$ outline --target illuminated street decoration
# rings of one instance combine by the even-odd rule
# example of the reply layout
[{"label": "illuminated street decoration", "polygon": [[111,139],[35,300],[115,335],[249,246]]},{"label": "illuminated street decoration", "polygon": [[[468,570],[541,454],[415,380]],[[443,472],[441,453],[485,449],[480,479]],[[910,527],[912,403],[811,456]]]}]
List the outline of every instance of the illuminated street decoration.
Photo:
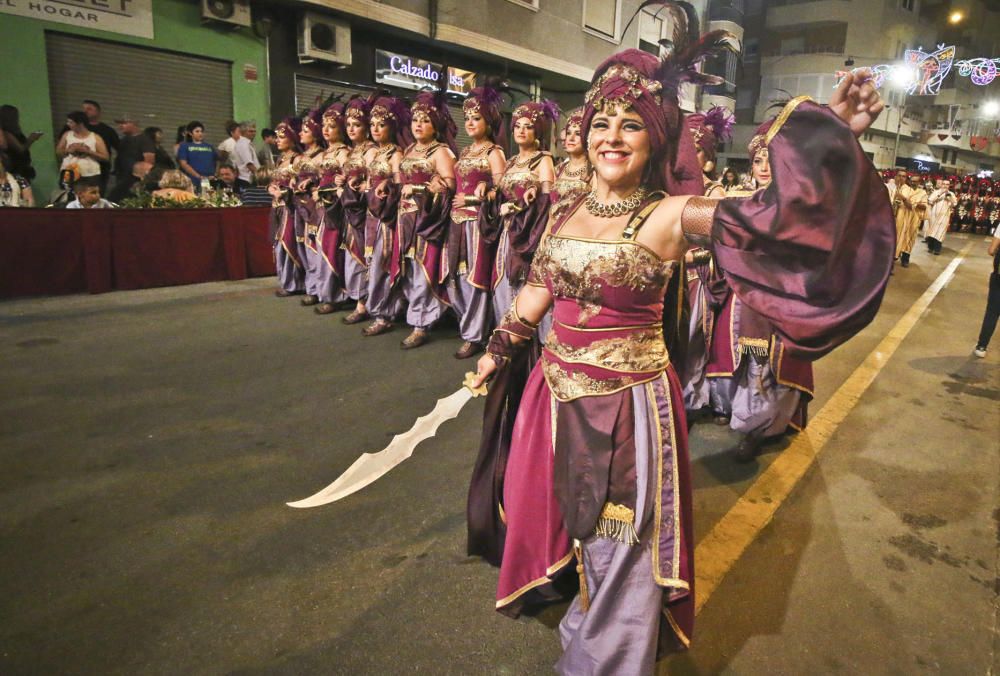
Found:
[{"label": "illuminated street decoration", "polygon": [[938,45],[937,51],[928,54],[919,49],[906,51],[904,57],[905,64],[916,68],[917,78],[910,87],[906,90],[908,94],[928,95],[935,95],[939,93],[945,78],[951,70],[956,52],[954,46]]},{"label": "illuminated street decoration", "polygon": [[[866,67],[872,72],[874,87],[881,88],[887,80],[910,95],[935,95],[939,93],[946,77],[951,71],[956,53],[955,46],[939,45],[936,51],[928,53],[920,49],[906,50],[902,64],[882,64]],[[843,71],[838,71],[838,85],[847,73]],[[856,73],[863,68],[855,68],[851,72]]]},{"label": "illuminated street decoration", "polygon": [[957,62],[959,76],[970,77],[974,85],[985,86],[993,82],[998,74],[998,64],[1000,64],[1000,58],[989,59],[983,58],[977,58],[973,59],[963,60]]}]

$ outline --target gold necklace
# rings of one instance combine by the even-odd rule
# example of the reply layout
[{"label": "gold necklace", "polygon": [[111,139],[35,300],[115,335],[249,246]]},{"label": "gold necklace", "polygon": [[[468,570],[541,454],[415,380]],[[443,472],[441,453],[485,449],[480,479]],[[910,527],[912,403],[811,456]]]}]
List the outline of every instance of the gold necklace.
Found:
[{"label": "gold necklace", "polygon": [[589,174],[590,167],[588,162],[584,162],[579,169],[570,169],[570,161],[567,161],[567,163],[563,170],[561,178],[563,177],[568,178],[580,178]]},{"label": "gold necklace", "polygon": [[598,200],[595,191],[591,190],[585,201],[585,206],[588,212],[592,215],[601,218],[613,218],[622,216],[631,213],[640,206],[647,193],[644,187],[640,187],[626,198],[612,203],[603,203]]},{"label": "gold necklace", "polygon": [[519,168],[528,166],[535,157],[537,157],[539,153],[534,153],[530,155],[525,159],[521,159],[522,157],[520,153],[514,157],[512,161],[513,166]]}]

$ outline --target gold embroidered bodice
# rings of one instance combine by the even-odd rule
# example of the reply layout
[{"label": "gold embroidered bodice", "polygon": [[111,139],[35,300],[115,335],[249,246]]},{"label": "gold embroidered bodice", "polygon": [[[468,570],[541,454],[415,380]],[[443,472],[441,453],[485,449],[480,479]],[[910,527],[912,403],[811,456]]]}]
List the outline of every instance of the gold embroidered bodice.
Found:
[{"label": "gold embroidered bodice", "polygon": [[386,180],[391,178],[393,173],[392,168],[391,161],[392,155],[400,149],[395,144],[390,144],[383,147],[379,147],[376,154],[367,167],[367,171],[369,179],[369,188],[376,187]]},{"label": "gold embroidered bodice", "polygon": [[678,264],[674,261],[664,261],[652,250],[633,240],[599,240],[552,234],[543,241],[535,255],[529,283],[546,285],[553,297],[553,326],[543,352],[542,369],[550,388],[558,400],[566,401],[580,397],[607,394],[653,379],[670,365],[663,337],[662,326],[664,295]]}]

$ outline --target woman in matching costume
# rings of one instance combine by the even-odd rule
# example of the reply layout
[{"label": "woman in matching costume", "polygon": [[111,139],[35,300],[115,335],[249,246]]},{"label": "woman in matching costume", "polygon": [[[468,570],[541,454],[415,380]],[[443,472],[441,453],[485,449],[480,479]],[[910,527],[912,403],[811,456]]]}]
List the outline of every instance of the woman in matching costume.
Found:
[{"label": "woman in matching costume", "polygon": [[[712,403],[719,424],[726,424],[740,435],[740,442],[731,450],[736,461],[745,462],[753,460],[766,440],[779,437],[792,430],[801,430],[806,425],[808,401],[813,397],[813,371],[811,361],[798,357],[786,348],[785,342],[770,321],[752,308],[730,289],[727,289],[716,318],[707,373],[711,381]],[[766,190],[773,180],[769,155],[768,140],[773,121],[761,126],[749,145],[752,175],[759,192]]]},{"label": "woman in matching costume", "polygon": [[355,309],[341,320],[346,324],[355,324],[366,320],[370,317],[366,305],[368,297],[368,262],[365,239],[366,235],[367,202],[365,188],[368,172],[368,164],[375,156],[377,147],[370,137],[369,115],[371,106],[367,99],[355,95],[347,102],[344,113],[346,133],[351,149],[341,171],[334,179],[339,193],[340,214],[343,224],[342,236],[344,255],[344,286],[347,297],[355,302]]},{"label": "woman in matching costume", "polygon": [[518,148],[518,153],[510,158],[496,189],[490,191],[487,203],[480,211],[479,224],[481,237],[489,244],[495,246],[494,270],[492,274],[493,306],[494,319],[498,322],[509,309],[513,298],[524,284],[535,251],[547,224],[550,204],[550,191],[555,180],[554,164],[548,149],[552,130],[558,119],[559,112],[555,103],[545,101],[524,103],[518,106],[513,113],[513,139]]},{"label": "woman in matching costume", "polygon": [[[694,619],[694,571],[691,490],[683,394],[666,344],[688,328],[676,319],[679,263],[692,243],[711,248],[736,294],[777,326],[787,350],[814,360],[866,326],[878,309],[892,262],[894,237],[892,216],[882,183],[856,140],[882,108],[874,87],[849,74],[828,107],[796,100],[774,125],[770,151],[778,158],[774,187],[745,200],[703,198],[704,185],[690,134],[685,131],[675,92],[682,81],[716,82],[693,68],[709,51],[685,5],[663,2],[675,25],[673,54],[664,61],[636,49],[609,58],[595,71],[582,126],[595,172],[593,192],[564,211],[538,247],[528,282],[503,318],[478,366],[478,382],[495,375],[487,400],[484,439],[505,414],[497,393],[503,393],[511,359],[527,345],[546,310],[554,308],[553,330],[520,398],[508,457],[491,459],[499,474],[482,483],[479,504],[470,503],[470,530],[476,509],[489,510],[497,526],[493,533],[469,533],[494,538],[501,565],[496,608],[515,617],[527,603],[560,598],[555,579],[574,568],[581,587],[559,627],[563,653],[556,670],[565,674],[652,674],[658,650],[688,646]],[[706,44],[715,46],[724,36],[709,33]]]},{"label": "woman in matching costume", "polygon": [[326,148],[322,133],[322,109],[314,109],[304,116],[299,136],[303,152],[298,156],[295,166],[297,174],[294,184],[292,202],[295,214],[295,231],[299,254],[305,268],[305,295],[301,301],[302,306],[314,306],[319,302],[318,283],[321,272],[318,235],[319,237],[320,208],[313,194],[319,183],[321,158]]},{"label": "woman in matching costume", "polygon": [[274,257],[279,286],[275,293],[279,298],[304,293],[304,262],[300,257],[295,231],[295,214],[292,195],[294,181],[297,175],[296,163],[302,150],[299,140],[299,121],[294,118],[288,118],[280,123],[275,129],[278,149],[280,153],[279,161],[273,173],[269,189],[273,199],[271,218],[272,230],[274,241]]},{"label": "woman in matching costume", "polygon": [[366,217],[365,226],[365,252],[368,265],[368,290],[367,311],[375,320],[362,331],[365,336],[379,335],[392,329],[392,323],[402,311],[403,298],[398,286],[393,283],[394,248],[399,244],[396,224],[400,192],[392,187],[398,184],[402,149],[410,144],[410,110],[400,98],[380,94],[374,98],[370,112],[371,137],[378,146],[369,153],[365,186]]},{"label": "woman in matching costume", "polygon": [[416,349],[427,342],[427,332],[440,317],[447,305],[440,280],[441,254],[451,223],[450,214],[455,186],[454,166],[456,161],[455,140],[457,130],[448,108],[444,92],[420,92],[410,109],[412,137],[416,140],[405,151],[399,166],[399,183],[394,187],[400,194],[391,270],[392,287],[407,301],[406,321],[412,328],[411,334],[400,343],[403,349]]},{"label": "woman in matching costume", "polygon": [[555,169],[556,176],[552,191],[552,214],[557,215],[561,210],[589,192],[593,169],[590,164],[581,134],[581,126],[583,118],[583,108],[577,108],[569,114],[561,136],[562,143],[567,156]]},{"label": "woman in matching costume", "polygon": [[485,238],[481,237],[477,223],[481,206],[487,194],[503,176],[506,164],[505,151],[497,142],[504,143],[506,134],[502,113],[501,94],[491,86],[483,86],[473,90],[463,104],[466,131],[473,143],[463,149],[455,167],[456,191],[451,210],[451,224],[442,257],[441,281],[445,285],[450,303],[458,318],[460,335],[464,342],[454,356],[465,360],[483,350],[493,321],[490,298],[493,250]]},{"label": "woman in matching costume", "polygon": [[[692,247],[686,254],[685,267],[690,313],[686,361],[681,373],[686,409],[689,414],[699,414],[710,406],[710,385],[706,375],[715,315],[726,294],[727,288],[717,272],[710,250],[702,247]],[[735,119],[729,111],[721,107],[713,107],[704,114],[692,114],[685,117],[686,128],[691,133],[696,149],[706,197],[719,198],[726,196],[727,191],[724,185],[714,179],[718,143],[730,140]]]},{"label": "woman in matching costume", "polygon": [[313,241],[315,248],[311,253],[314,259],[314,289],[320,303],[314,307],[316,314],[331,314],[346,298],[343,284],[344,276],[344,252],[341,247],[344,225],[336,185],[336,177],[341,174],[350,153],[345,126],[344,104],[335,101],[325,109],[322,116],[322,135],[327,147],[319,158],[320,175],[318,184],[313,196],[319,218],[317,235]]}]

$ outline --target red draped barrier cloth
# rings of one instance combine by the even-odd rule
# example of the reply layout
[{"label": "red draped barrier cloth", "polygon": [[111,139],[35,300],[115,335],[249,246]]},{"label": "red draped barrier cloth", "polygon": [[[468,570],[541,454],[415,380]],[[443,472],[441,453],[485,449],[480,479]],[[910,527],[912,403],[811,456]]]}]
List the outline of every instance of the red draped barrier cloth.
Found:
[{"label": "red draped barrier cloth", "polygon": [[75,210],[49,209],[0,209],[0,298],[135,289],[274,275],[268,207],[234,207],[217,209]]}]

